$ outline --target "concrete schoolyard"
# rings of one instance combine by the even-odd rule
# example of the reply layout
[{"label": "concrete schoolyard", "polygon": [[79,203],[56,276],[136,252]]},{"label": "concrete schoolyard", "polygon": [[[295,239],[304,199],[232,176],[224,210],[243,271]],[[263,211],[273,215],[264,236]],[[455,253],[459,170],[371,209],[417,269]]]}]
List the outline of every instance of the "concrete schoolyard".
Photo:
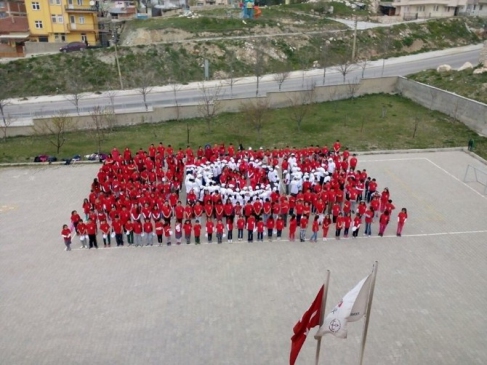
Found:
[{"label": "concrete schoolyard", "polygon": [[[388,186],[397,209],[384,237],[377,237],[378,223],[373,224],[373,237],[313,243],[279,242],[187,245],[164,247],[79,250],[79,240],[75,237],[72,252],[65,252],[60,233],[62,224],[68,222],[71,209],[79,210],[100,165],[49,166],[4,168],[0,172],[0,364],[94,364],[273,365],[288,363],[292,328],[313,300],[329,269],[331,273],[327,312],[361,279],[369,273],[375,260],[380,261],[364,363],[372,365],[417,364],[487,364],[487,358],[487,288],[487,199],[480,184],[462,182],[467,163],[487,170],[481,162],[462,151],[433,152],[361,155],[358,164],[379,181],[379,191]],[[321,364],[357,365],[363,322],[349,323],[349,339],[342,340],[329,336],[323,338]],[[296,364],[313,364],[316,341],[309,335]],[[408,207],[409,217],[401,238],[395,236],[395,218],[401,207]]]}]

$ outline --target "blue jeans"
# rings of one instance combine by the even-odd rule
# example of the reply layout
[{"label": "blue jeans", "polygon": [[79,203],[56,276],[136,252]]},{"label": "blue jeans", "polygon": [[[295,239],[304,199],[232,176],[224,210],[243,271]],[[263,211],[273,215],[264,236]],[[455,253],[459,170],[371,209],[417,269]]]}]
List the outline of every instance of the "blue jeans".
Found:
[{"label": "blue jeans", "polygon": [[365,235],[371,235],[371,223],[365,223]]}]

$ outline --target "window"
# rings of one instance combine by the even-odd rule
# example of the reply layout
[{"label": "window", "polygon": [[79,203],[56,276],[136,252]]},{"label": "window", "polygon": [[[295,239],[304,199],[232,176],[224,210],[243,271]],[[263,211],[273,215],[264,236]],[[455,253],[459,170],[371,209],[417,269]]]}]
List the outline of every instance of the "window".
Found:
[{"label": "window", "polygon": [[82,42],[86,42],[87,41],[87,37],[85,33],[81,33],[81,40]]},{"label": "window", "polygon": [[85,24],[85,20],[84,16],[79,16],[79,24]]},{"label": "window", "polygon": [[43,28],[43,24],[42,21],[38,20],[37,20],[33,23],[35,23],[35,28],[37,29],[41,29]]},{"label": "window", "polygon": [[483,5],[479,5],[479,11],[482,11],[483,9]]},{"label": "window", "polygon": [[83,0],[77,0],[77,5],[82,6],[83,4]]},{"label": "window", "polygon": [[32,9],[35,10],[40,10],[40,6],[39,2],[32,2]]},{"label": "window", "polygon": [[52,23],[58,23],[60,24],[64,23],[64,20],[62,15],[54,15],[56,14],[52,15],[51,16]]},{"label": "window", "polygon": [[61,5],[61,0],[50,0],[50,4],[55,5]]},{"label": "window", "polygon": [[48,37],[46,36],[41,36],[38,38],[39,42],[48,42]]},{"label": "window", "polygon": [[66,37],[64,33],[55,33],[54,35],[56,43],[57,42],[64,42],[66,41]]},{"label": "window", "polygon": [[433,11],[438,12],[439,11],[439,7],[440,6],[436,5],[433,7]]},{"label": "window", "polygon": [[476,10],[476,6],[478,5],[474,4],[473,7],[474,12]]},{"label": "window", "polygon": [[417,6],[417,11],[420,12],[424,12],[425,10],[425,6]]}]

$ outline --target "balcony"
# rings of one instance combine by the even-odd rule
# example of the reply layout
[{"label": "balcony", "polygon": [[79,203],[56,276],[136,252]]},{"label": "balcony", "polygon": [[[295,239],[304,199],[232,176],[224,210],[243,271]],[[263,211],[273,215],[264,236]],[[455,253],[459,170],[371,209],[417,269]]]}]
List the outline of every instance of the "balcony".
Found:
[{"label": "balcony", "polygon": [[94,6],[84,6],[76,5],[72,4],[74,5],[69,5],[65,6],[65,8],[66,12],[71,13],[96,13],[98,12],[98,8]]},{"label": "balcony", "polygon": [[86,24],[72,23],[68,23],[67,26],[68,30],[71,31],[79,31],[84,32],[82,31],[89,32],[95,32],[94,25],[92,24]]}]

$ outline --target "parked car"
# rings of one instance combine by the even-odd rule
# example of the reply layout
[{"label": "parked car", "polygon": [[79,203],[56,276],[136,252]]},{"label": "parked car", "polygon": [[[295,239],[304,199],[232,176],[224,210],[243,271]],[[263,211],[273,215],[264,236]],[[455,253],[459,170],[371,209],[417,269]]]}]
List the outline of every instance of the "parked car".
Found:
[{"label": "parked car", "polygon": [[87,45],[85,43],[81,42],[72,42],[60,48],[60,52],[66,53],[69,52],[80,51],[84,51],[87,47]]}]

